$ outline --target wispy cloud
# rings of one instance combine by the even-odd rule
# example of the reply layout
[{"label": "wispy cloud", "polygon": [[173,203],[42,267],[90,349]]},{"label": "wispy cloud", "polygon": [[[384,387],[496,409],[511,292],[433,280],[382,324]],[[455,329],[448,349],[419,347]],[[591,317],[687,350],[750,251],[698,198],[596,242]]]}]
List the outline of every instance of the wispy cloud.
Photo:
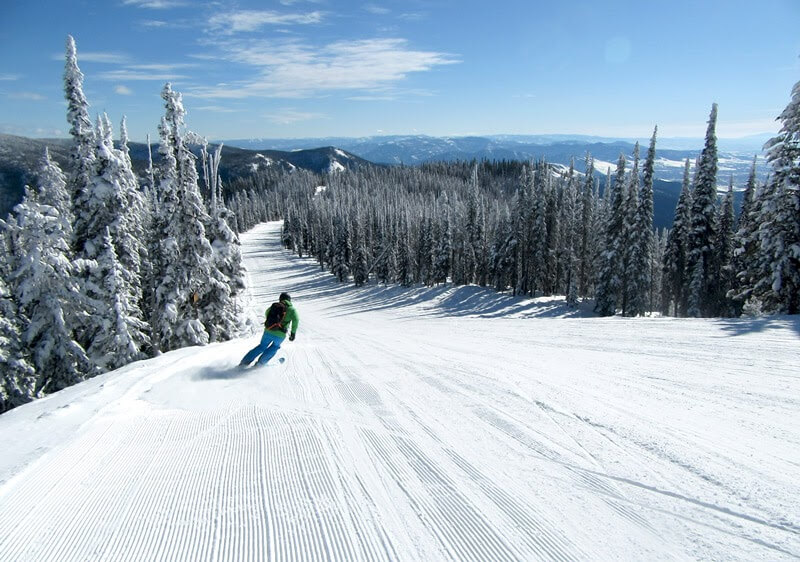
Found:
[{"label": "wispy cloud", "polygon": [[264,115],[264,117],[273,122],[273,123],[287,125],[302,121],[305,121],[324,117],[324,115],[318,113],[298,111],[292,108],[285,108],[273,113]]},{"label": "wispy cloud", "polygon": [[125,96],[133,95],[133,91],[128,87],[124,85],[117,85],[114,89],[115,93],[122,95],[127,95]]},{"label": "wispy cloud", "polygon": [[152,64],[135,64],[127,65],[126,69],[141,71],[170,72],[172,72],[178,69],[195,68],[201,65],[197,63],[176,63],[172,64],[164,63],[156,63]]},{"label": "wispy cloud", "polygon": [[283,14],[274,11],[245,10],[215,15],[208,21],[212,30],[218,31],[227,34],[256,31],[266,25],[277,25],[312,24],[322,22],[322,13],[318,11],[307,13]]},{"label": "wispy cloud", "polygon": [[364,94],[377,92],[381,95],[387,95],[387,90],[406,78],[410,73],[429,71],[437,66],[458,63],[458,59],[446,53],[412,50],[405,39],[374,39],[354,41],[340,41],[318,48],[296,42],[233,42],[221,45],[227,61],[253,66],[258,70],[256,78],[223,87],[199,87],[185,93],[198,97],[217,98],[284,97],[307,97],[336,91],[351,90]]},{"label": "wispy cloud", "polygon": [[216,105],[207,105],[205,106],[193,107],[193,110],[198,111],[204,111],[216,113],[234,113],[242,110],[240,110],[228,107]]},{"label": "wispy cloud", "polygon": [[33,101],[41,101],[47,99],[42,95],[37,93],[31,92],[14,92],[8,94],[8,98],[15,99]]},{"label": "wispy cloud", "polygon": [[364,5],[364,8],[367,12],[378,15],[385,15],[390,13],[390,9],[375,4],[369,3]]},{"label": "wispy cloud", "polygon": [[170,9],[180,7],[187,6],[188,2],[181,0],[124,0],[123,5],[132,6],[149,9]]},{"label": "wispy cloud", "polygon": [[187,79],[188,76],[171,72],[145,71],[140,71],[129,69],[121,69],[112,71],[97,73],[96,75],[99,80],[122,82],[125,81],[169,81]]},{"label": "wispy cloud", "polygon": [[160,20],[143,20],[138,23],[142,26],[149,28],[163,28],[169,26],[168,22]]},{"label": "wispy cloud", "polygon": [[[85,62],[109,64],[127,64],[132,59],[128,55],[121,53],[85,52],[78,51],[78,60],[79,64]],[[64,53],[58,53],[51,56],[51,60],[64,60]]]},{"label": "wispy cloud", "polygon": [[0,81],[15,81],[20,79],[20,75],[10,74],[4,74],[0,73]]}]

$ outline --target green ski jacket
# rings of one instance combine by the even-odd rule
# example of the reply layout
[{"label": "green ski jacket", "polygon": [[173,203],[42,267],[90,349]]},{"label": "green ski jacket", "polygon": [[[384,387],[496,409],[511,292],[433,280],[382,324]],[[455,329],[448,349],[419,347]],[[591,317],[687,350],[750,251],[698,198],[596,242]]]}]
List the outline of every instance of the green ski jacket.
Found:
[{"label": "green ski jacket", "polygon": [[[271,330],[265,329],[265,331],[276,337],[285,338],[287,334],[291,333],[292,335],[296,334],[299,324],[299,317],[297,312],[293,305],[290,301],[282,301],[285,306],[286,304],[287,310],[286,314],[281,324],[282,330],[275,329]],[[267,313],[269,309],[265,313],[265,319]]]}]

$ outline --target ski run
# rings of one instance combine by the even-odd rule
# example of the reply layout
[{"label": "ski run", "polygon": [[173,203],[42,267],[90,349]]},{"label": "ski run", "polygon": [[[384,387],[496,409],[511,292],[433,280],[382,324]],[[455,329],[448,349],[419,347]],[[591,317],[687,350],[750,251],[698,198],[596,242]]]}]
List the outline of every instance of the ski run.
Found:
[{"label": "ski run", "polygon": [[800,558],[800,321],[790,317],[748,320],[594,317],[564,308],[559,300],[522,300],[473,287],[412,288],[340,285],[316,266],[281,249],[279,222],[260,225],[242,236],[254,325],[281,291],[290,291],[301,320],[296,342],[285,342],[272,366],[239,370],[236,363],[258,340],[258,327],[247,339],[179,350],[111,372],[0,415],[0,561],[196,560],[795,560]]}]

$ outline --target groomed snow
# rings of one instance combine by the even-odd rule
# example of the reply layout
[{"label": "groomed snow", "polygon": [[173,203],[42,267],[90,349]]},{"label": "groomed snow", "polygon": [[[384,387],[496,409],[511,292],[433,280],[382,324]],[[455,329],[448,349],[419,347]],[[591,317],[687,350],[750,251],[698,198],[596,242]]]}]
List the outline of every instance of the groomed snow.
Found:
[{"label": "groomed snow", "polygon": [[315,266],[280,249],[280,224],[271,222],[242,236],[256,315],[284,289],[292,294],[302,320],[297,340],[282,347],[285,364],[239,372],[234,366],[259,337],[176,351],[126,367],[0,415],[0,561],[167,560],[660,560],[664,559],[787,560],[800,558],[800,372],[798,366],[799,319],[707,320],[588,318],[584,309],[566,314],[560,300],[523,301],[475,288],[406,289],[340,286]]}]

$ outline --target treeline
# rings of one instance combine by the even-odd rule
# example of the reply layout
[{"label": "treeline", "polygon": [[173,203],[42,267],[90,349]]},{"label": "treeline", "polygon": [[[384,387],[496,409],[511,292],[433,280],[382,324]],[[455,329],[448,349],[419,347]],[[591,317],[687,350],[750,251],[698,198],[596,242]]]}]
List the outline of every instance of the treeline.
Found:
[{"label": "treeline", "polygon": [[800,84],[794,88],[792,101],[781,115],[782,131],[765,146],[772,172],[764,184],[757,183],[755,161],[746,185],[741,213],[735,216],[732,178],[724,195],[718,196],[718,161],[716,138],[717,105],[712,106],[704,147],[694,166],[687,158],[682,189],[671,230],[657,234],[653,228],[653,189],[656,136],[655,131],[644,160],[640,161],[638,144],[630,162],[623,154],[601,189],[591,159],[588,155],[585,174],[540,162],[437,163],[418,167],[373,168],[322,177],[307,173],[275,173],[234,181],[229,205],[241,230],[261,221],[284,218],[283,244],[302,256],[311,256],[341,281],[436,285],[442,283],[475,284],[526,296],[561,294],[573,305],[580,299],[594,299],[597,314],[635,316],[657,312],[673,316],[710,317],[800,312],[800,201],[797,194],[800,183]]},{"label": "treeline", "polygon": [[202,141],[185,129],[182,97],[167,84],[162,91],[166,111],[159,125],[161,161],[157,169],[151,164],[142,184],[133,172],[128,151],[125,119],[121,123],[119,148],[115,148],[108,116],[99,116],[94,127],[90,120],[73,38],[68,37],[64,79],[68,121],[73,142],[69,172],[67,176],[45,151],[35,185],[27,187],[24,199],[1,226],[0,297],[0,412],[127,363],[180,347],[230,339],[239,333],[241,322],[237,296],[245,286],[238,237],[227,221],[234,219],[223,203],[218,173],[220,150],[209,154],[203,144],[201,167],[207,200],[202,197],[197,162],[188,145]]}]

